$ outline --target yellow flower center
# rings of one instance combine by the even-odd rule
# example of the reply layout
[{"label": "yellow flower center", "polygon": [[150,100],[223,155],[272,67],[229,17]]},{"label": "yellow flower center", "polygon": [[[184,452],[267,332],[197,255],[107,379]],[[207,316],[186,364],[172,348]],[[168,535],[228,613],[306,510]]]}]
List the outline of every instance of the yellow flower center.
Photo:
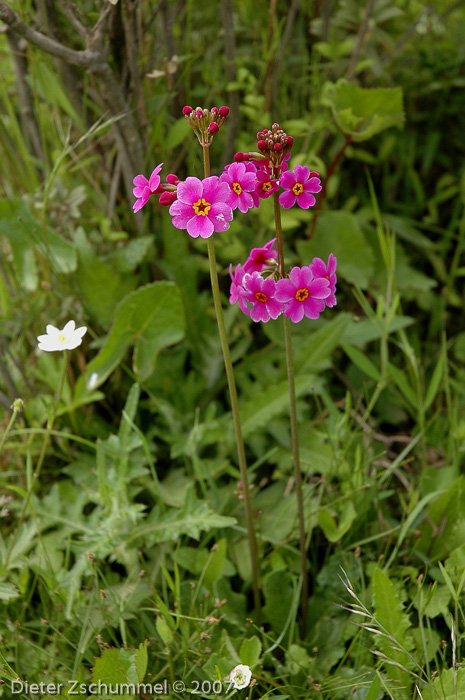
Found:
[{"label": "yellow flower center", "polygon": [[61,343],[65,342],[66,338],[64,334],[60,334],[58,337],[58,341]]},{"label": "yellow flower center", "polygon": [[232,185],[232,188],[234,192],[238,195],[240,195],[242,191],[242,187],[241,186],[238,182],[234,182]]},{"label": "yellow flower center", "polygon": [[298,301],[302,302],[308,298],[309,297],[309,293],[308,289],[304,288],[297,290],[295,294],[295,299]]},{"label": "yellow flower center", "polygon": [[267,191],[271,190],[272,186],[271,182],[265,182],[262,187],[263,191],[267,192]]},{"label": "yellow flower center", "polygon": [[269,297],[265,294],[262,292],[258,291],[254,295],[257,301],[262,302],[267,302],[269,299]]},{"label": "yellow flower center", "polygon": [[206,201],[206,200],[202,198],[197,200],[192,206],[196,215],[205,216],[207,215],[210,209],[211,205],[211,204]]},{"label": "yellow flower center", "polygon": [[296,183],[292,188],[292,192],[297,196],[301,194],[304,190],[304,188],[302,184],[300,183]]}]

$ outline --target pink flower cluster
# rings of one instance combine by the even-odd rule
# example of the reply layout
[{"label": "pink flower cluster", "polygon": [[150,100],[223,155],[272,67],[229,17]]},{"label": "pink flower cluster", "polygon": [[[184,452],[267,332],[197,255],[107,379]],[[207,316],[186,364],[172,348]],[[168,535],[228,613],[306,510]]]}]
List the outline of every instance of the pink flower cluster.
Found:
[{"label": "pink flower cluster", "polygon": [[244,265],[238,264],[234,273],[230,265],[231,286],[229,300],[231,304],[238,302],[240,309],[255,322],[275,319],[282,313],[294,323],[301,321],[304,316],[311,319],[317,319],[326,306],[331,307],[336,304],[336,272],[337,260],[331,253],[326,265],[320,258],[314,258],[311,265],[291,268],[288,278],[275,280],[273,275],[265,277],[261,274],[265,268],[276,264],[277,253],[272,248],[276,239],[272,239],[262,248],[253,249]]}]

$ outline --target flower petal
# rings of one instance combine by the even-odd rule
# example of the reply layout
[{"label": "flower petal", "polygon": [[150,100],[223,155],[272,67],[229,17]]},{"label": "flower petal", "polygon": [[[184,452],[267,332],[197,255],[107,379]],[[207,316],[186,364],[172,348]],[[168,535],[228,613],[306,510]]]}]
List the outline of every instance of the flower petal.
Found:
[{"label": "flower petal", "polygon": [[292,207],[295,203],[297,198],[295,194],[291,191],[284,191],[279,196],[279,203],[283,208],[288,209]]},{"label": "flower petal", "polygon": [[177,196],[179,201],[186,204],[191,205],[203,197],[203,188],[202,183],[197,177],[188,177],[184,182],[180,182],[177,186]]},{"label": "flower petal", "polygon": [[296,183],[296,179],[295,175],[292,171],[288,170],[283,173],[280,179],[280,185],[283,189],[290,190]]},{"label": "flower petal", "polygon": [[297,203],[299,207],[303,209],[307,209],[311,206],[314,206],[316,202],[314,195],[305,191],[297,196]]},{"label": "flower petal", "polygon": [[207,238],[211,236],[214,230],[213,222],[206,216],[199,216],[195,215],[187,222],[187,230],[188,234],[195,238],[199,236],[203,238]]}]

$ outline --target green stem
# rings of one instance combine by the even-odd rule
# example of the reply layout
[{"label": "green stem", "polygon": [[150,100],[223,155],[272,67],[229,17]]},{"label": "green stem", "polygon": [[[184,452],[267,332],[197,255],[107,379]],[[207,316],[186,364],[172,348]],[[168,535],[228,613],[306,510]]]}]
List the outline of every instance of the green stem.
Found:
[{"label": "green stem", "polygon": [[30,483],[26,496],[17,528],[14,534],[5,559],[5,569],[7,568],[11,554],[18,538],[21,527],[24,521],[29,503],[36,483],[39,477],[46,452],[50,435],[56,415],[61,399],[66,375],[67,361],[67,350],[63,350],[63,362],[59,388],[56,402],[52,412],[48,417],[46,429],[39,458]]},{"label": "green stem", "polygon": [[[253,520],[248,480],[246,456],[240,420],[238,399],[233,367],[227,337],[221,301],[221,297],[217,272],[215,251],[213,237],[208,237],[207,246],[213,299],[229,391],[238,456],[243,492],[248,540],[251,560],[252,582],[255,612],[258,620],[260,616],[260,593],[257,546]],[[203,146],[204,173],[206,178],[210,175],[209,146]]]},{"label": "green stem", "polygon": [[[300,624],[301,636],[305,637],[308,613],[308,585],[307,562],[307,552],[305,532],[305,521],[303,499],[302,480],[300,466],[299,448],[295,390],[295,382],[290,325],[289,319],[283,315],[287,376],[288,380],[291,436],[292,453],[297,503],[299,534],[299,543],[302,585],[301,590],[301,617]],[[274,192],[274,210],[279,269],[281,276],[285,276],[282,227],[278,192]]]},{"label": "green stem", "polygon": [[11,429],[18,415],[22,411],[23,403],[21,399],[15,399],[11,407],[12,409],[12,414],[9,422],[0,442],[0,454],[1,454],[5,440]]}]

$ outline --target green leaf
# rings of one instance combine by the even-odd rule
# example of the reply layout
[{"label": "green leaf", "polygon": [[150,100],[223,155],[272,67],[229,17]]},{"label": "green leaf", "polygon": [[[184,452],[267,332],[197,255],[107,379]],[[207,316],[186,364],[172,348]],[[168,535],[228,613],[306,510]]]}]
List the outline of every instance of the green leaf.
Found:
[{"label": "green leaf", "polygon": [[293,577],[289,571],[278,570],[272,572],[265,577],[263,585],[263,591],[266,603],[262,610],[265,618],[271,625],[275,632],[278,634],[282,632],[287,622],[292,605],[294,594],[294,581]]},{"label": "green leaf", "polygon": [[465,668],[458,668],[454,673],[454,669],[449,669],[444,671],[433,680],[433,687],[441,700],[465,700]]},{"label": "green leaf", "polygon": [[398,683],[398,698],[410,697],[409,689],[412,682],[412,678],[408,671],[411,663],[408,652],[412,650],[413,642],[412,637],[407,631],[411,625],[410,621],[403,609],[393,584],[388,577],[380,568],[376,567],[373,574],[372,584],[375,615],[383,633],[374,636],[375,645],[393,662],[385,664],[386,675]]},{"label": "green leaf", "polygon": [[142,287],[126,296],[117,307],[112,328],[102,348],[96,358],[88,365],[85,376],[88,387],[94,389],[101,385],[122,360],[129,347],[134,346],[133,369],[140,382],[148,379],[154,370],[157,356],[161,349],[180,341],[184,334],[184,316],[179,289],[174,283],[161,281]]},{"label": "green leaf", "polygon": [[[140,680],[136,664],[136,656],[138,653],[133,650],[123,649],[108,649],[100,657],[96,659],[92,675],[92,683],[100,684],[103,690],[105,685],[110,689],[109,685],[120,686],[124,684],[132,684],[137,685]],[[128,700],[134,697],[133,693],[123,693],[116,695],[122,700]],[[110,698],[115,696],[114,694],[99,693],[99,697],[104,698]]]},{"label": "green leaf", "polygon": [[0,600],[7,601],[12,600],[16,598],[20,595],[18,588],[13,584],[8,582],[4,583],[0,582]]},{"label": "green leaf", "polygon": [[148,254],[153,244],[153,236],[149,235],[139,237],[131,240],[115,251],[109,256],[108,261],[115,266],[116,270],[121,273],[126,273],[133,272],[136,267],[141,264]]},{"label": "green leaf", "polygon": [[300,257],[308,264],[314,256],[327,259],[331,251],[337,256],[337,274],[362,288],[367,288],[369,280],[373,273],[375,260],[373,251],[367,242],[356,217],[349,213],[341,211],[320,213],[312,240],[298,241],[297,246]]},{"label": "green leaf", "polygon": [[113,319],[116,305],[135,287],[136,279],[128,275],[124,276],[119,275],[115,268],[99,259],[87,238],[83,229],[78,227],[75,236],[75,243],[78,254],[78,267],[76,275],[76,279],[80,295],[88,312],[101,324],[105,326],[110,325]]},{"label": "green leaf", "polygon": [[33,75],[35,79],[37,91],[46,102],[65,111],[73,120],[79,122],[79,119],[58,78],[56,72],[52,72],[46,63],[39,61],[34,61],[34,68]]},{"label": "green leaf", "polygon": [[260,641],[257,636],[253,636],[252,638],[244,640],[240,648],[239,653],[241,663],[246,665],[252,668],[257,664],[260,658],[262,646]]},{"label": "green leaf", "polygon": [[328,511],[323,509],[319,510],[318,515],[318,522],[328,540],[332,542],[336,542],[340,541],[344,534],[349,530],[351,525],[355,519],[357,514],[353,504],[350,500],[346,505],[340,519],[338,526],[332,514]]},{"label": "green leaf", "polygon": [[334,119],[343,133],[351,136],[353,141],[358,142],[366,140],[378,133],[392,126],[401,126],[404,122],[403,99],[402,88],[361,88],[341,78],[336,84],[328,86],[325,97],[327,102],[331,108]]},{"label": "green leaf", "polygon": [[[246,436],[251,434],[268,423],[274,417],[288,411],[289,397],[289,389],[287,381],[284,381],[269,387],[262,392],[255,395],[253,399],[242,405],[240,410],[242,419],[243,436]],[[319,390],[321,386],[321,381],[313,375],[303,375],[295,377],[295,388],[296,398]]]},{"label": "green leaf", "polygon": [[166,621],[163,617],[159,616],[156,620],[156,627],[157,631],[165,645],[169,645],[173,640],[174,636],[172,631],[170,627]]},{"label": "green leaf", "polygon": [[144,642],[139,645],[139,647],[134,656],[134,661],[136,668],[138,676],[139,682],[142,682],[146,673],[147,669],[148,661],[147,642]]},{"label": "green leaf", "polygon": [[390,363],[388,363],[390,373],[394,382],[403,395],[413,408],[418,409],[418,399],[413,389],[409,383],[404,373],[395,366]]},{"label": "green leaf", "polygon": [[203,583],[208,590],[212,590],[213,583],[221,577],[226,554],[226,539],[223,538],[216,543],[216,548],[211,554],[210,558],[203,577]]},{"label": "green leaf", "polygon": [[194,539],[199,539],[201,532],[219,528],[231,527],[237,523],[235,518],[221,515],[214,512],[206,502],[198,501],[193,493],[189,492],[184,507],[178,510],[172,509],[162,515],[159,508],[155,506],[152,510],[144,525],[134,530],[131,534],[128,541],[144,537],[145,545],[176,540],[184,534]]},{"label": "green leaf", "polygon": [[345,329],[353,322],[351,316],[345,313],[339,313],[336,317],[325,323],[325,325],[317,330],[310,333],[303,343],[299,344],[295,351],[294,363],[297,371],[301,374],[311,371],[314,372],[324,369],[332,364],[331,352],[338,346]]},{"label": "green leaf", "polygon": [[441,380],[443,376],[446,359],[445,354],[442,352],[436,365],[431,378],[430,383],[427,390],[425,400],[425,411],[429,408],[433,402],[437,394]]},{"label": "green leaf", "polygon": [[169,129],[165,139],[164,140],[164,147],[167,149],[173,149],[175,148],[185,141],[191,131],[191,128],[185,118],[182,117],[176,121]]},{"label": "green leaf", "polygon": [[379,381],[381,376],[378,369],[365,354],[356,348],[349,345],[342,345],[344,351],[352,362],[365,374],[375,381]]}]

